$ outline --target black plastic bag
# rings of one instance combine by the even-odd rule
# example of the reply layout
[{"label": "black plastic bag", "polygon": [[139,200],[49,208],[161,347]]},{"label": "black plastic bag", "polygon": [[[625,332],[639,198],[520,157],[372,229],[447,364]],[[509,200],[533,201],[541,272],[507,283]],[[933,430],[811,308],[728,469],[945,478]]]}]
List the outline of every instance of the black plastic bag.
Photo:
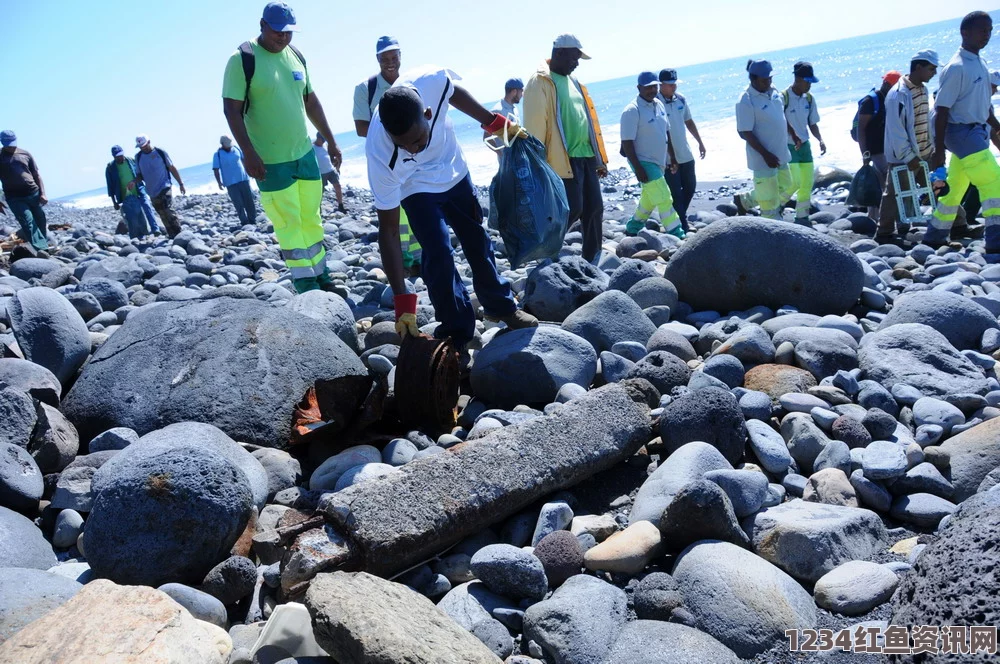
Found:
[{"label": "black plastic bag", "polygon": [[501,151],[499,169],[490,186],[489,227],[498,229],[506,247],[506,255],[515,269],[530,261],[558,257],[568,226],[569,205],[562,180],[546,162],[544,146],[536,138],[528,136],[514,140],[511,146]]},{"label": "black plastic bag", "polygon": [[873,165],[866,164],[857,171],[852,180],[847,201],[847,205],[863,207],[879,207],[882,195],[882,188]]}]

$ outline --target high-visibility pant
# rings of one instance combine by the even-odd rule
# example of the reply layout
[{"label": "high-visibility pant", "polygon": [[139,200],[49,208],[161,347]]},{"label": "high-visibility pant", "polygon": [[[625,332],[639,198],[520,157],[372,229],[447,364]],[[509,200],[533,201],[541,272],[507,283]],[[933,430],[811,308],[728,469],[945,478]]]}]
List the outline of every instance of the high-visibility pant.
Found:
[{"label": "high-visibility pant", "polygon": [[641,164],[646,172],[648,178],[647,182],[641,184],[641,195],[632,218],[626,226],[626,232],[631,233],[637,232],[644,226],[644,222],[650,218],[654,210],[658,211],[660,221],[667,233],[678,235],[683,235],[680,218],[673,206],[673,198],[662,171],[655,163],[642,161]]},{"label": "high-visibility pant", "polygon": [[421,247],[415,236],[411,230],[408,219],[404,210],[400,207],[400,221],[399,230],[401,247],[404,267],[408,268],[421,261],[422,252]]},{"label": "high-visibility pant", "polygon": [[930,222],[931,227],[940,231],[950,231],[955,220],[960,206],[970,184],[974,184],[979,190],[983,214],[986,226],[986,244],[991,248],[997,248],[997,242],[990,241],[1000,233],[1000,166],[989,149],[985,149],[962,158],[952,154],[949,162],[947,180],[949,191],[945,196],[940,197]]},{"label": "high-visibility pant", "polygon": [[811,204],[811,198],[814,182],[814,162],[809,141],[805,141],[798,150],[793,145],[789,145],[791,157],[789,168],[792,174],[795,189],[796,207],[796,219],[808,218]]},{"label": "high-visibility pant", "polygon": [[290,272],[296,291],[300,293],[316,289],[331,282],[326,263],[326,254],[320,207],[322,199],[323,186],[314,151],[310,149],[307,154],[295,161],[266,165],[266,178],[258,182],[262,207],[272,223],[283,259]]},{"label": "high-visibility pant", "polygon": [[782,220],[782,207],[784,203],[790,200],[795,190],[794,180],[788,165],[782,165],[775,169],[754,170],[753,175],[754,187],[753,191],[739,195],[745,209],[749,209],[759,205],[763,217],[776,220]]}]

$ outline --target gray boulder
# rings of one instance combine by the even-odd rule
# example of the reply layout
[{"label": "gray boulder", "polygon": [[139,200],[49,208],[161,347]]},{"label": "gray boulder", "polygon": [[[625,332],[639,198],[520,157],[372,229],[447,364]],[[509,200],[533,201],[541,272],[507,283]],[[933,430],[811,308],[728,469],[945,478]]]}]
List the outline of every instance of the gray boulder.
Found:
[{"label": "gray boulder", "polygon": [[96,262],[89,263],[82,276],[81,281],[97,278],[107,278],[121,283],[126,287],[140,284],[143,276],[143,269],[131,258],[109,257]]},{"label": "gray boulder", "polygon": [[674,388],[687,384],[691,376],[691,371],[684,361],[672,353],[665,351],[652,351],[636,363],[629,371],[627,378],[642,378],[650,382],[660,394],[670,394]]},{"label": "gray boulder", "polygon": [[750,535],[755,552],[797,579],[813,583],[845,561],[866,559],[885,545],[887,534],[883,523],[875,513],[865,509],[804,501],[796,499],[777,506],[766,509],[743,521],[743,529]]},{"label": "gray boulder", "polygon": [[989,473],[1000,466],[1000,446],[997,441],[1000,440],[1000,418],[994,418],[971,428],[941,443],[940,448],[948,454],[949,462],[949,470],[945,475],[954,488],[951,498],[954,502],[962,502],[976,493],[980,485]]},{"label": "gray boulder", "polygon": [[688,443],[667,457],[642,485],[637,493],[629,518],[630,524],[644,519],[658,525],[664,512],[675,496],[684,486],[700,478],[709,471],[725,469],[732,470],[732,466],[717,448],[707,443],[701,441]]},{"label": "gray boulder", "polygon": [[639,306],[626,293],[616,290],[608,290],[577,309],[562,322],[562,329],[586,339],[598,353],[611,349],[616,342],[633,341],[646,345],[656,328]]},{"label": "gray boulder", "polygon": [[527,598],[539,600],[545,596],[549,585],[542,562],[533,555],[518,547],[507,544],[494,544],[483,547],[471,557],[471,571],[491,590],[500,595],[518,599]]},{"label": "gray boulder", "polygon": [[851,616],[864,614],[889,600],[899,583],[899,577],[885,566],[870,561],[849,561],[839,566],[819,579],[815,585],[815,599],[818,605],[833,612]]},{"label": "gray boulder", "polygon": [[318,400],[325,419],[347,424],[367,394],[372,379],[358,357],[325,325],[286,308],[252,300],[220,298],[215,300],[165,304],[134,311],[122,326],[97,352],[64,401],[64,411],[87,439],[117,425],[132,428],[142,435],[176,422],[211,422],[236,440],[269,447],[286,447],[289,443],[293,411],[311,386],[316,386]]},{"label": "gray boulder", "polygon": [[598,578],[584,575],[577,575],[570,578],[555,591],[550,598],[532,605],[524,613],[524,639],[534,642],[540,646],[547,659],[557,664],[591,664],[605,660],[626,621],[627,598],[624,591]]},{"label": "gray boulder", "polygon": [[59,407],[62,387],[54,374],[48,369],[41,365],[18,358],[2,358],[0,362],[0,383],[4,383],[30,395],[34,398],[55,408]]},{"label": "gray boulder", "polygon": [[503,408],[512,408],[519,404],[546,404],[552,402],[563,385],[570,383],[589,387],[597,371],[597,357],[593,347],[586,340],[556,327],[542,327],[514,330],[497,335],[477,353],[470,377],[472,386],[477,397]]},{"label": "gray boulder", "polygon": [[0,382],[0,443],[12,444],[26,449],[29,444],[38,419],[35,403],[29,395],[22,391]]},{"label": "gray boulder", "polygon": [[354,315],[346,300],[335,294],[319,290],[314,290],[297,295],[290,300],[287,305],[290,310],[316,320],[325,325],[352,350],[359,353],[361,349],[356,329],[356,323]]},{"label": "gray boulder", "polygon": [[579,256],[560,257],[559,261],[541,265],[529,273],[524,292],[524,308],[544,321],[562,322],[575,310],[607,289],[609,280],[606,274]]},{"label": "gray boulder", "polygon": [[652,264],[638,259],[627,258],[621,261],[621,265],[614,270],[610,277],[608,285],[608,290],[616,290],[627,292],[634,286],[644,279],[661,276],[656,271]]},{"label": "gray boulder", "polygon": [[628,623],[622,630],[604,664],[702,664],[709,662],[715,664],[739,664],[740,660],[735,653],[716,639],[702,631],[685,625],[654,620],[638,620]]},{"label": "gray boulder", "polygon": [[50,273],[63,268],[64,264],[56,260],[33,257],[18,259],[10,265],[10,275],[28,282],[32,279],[39,279]]},{"label": "gray boulder", "polygon": [[850,250],[824,235],[789,224],[777,224],[765,219],[739,217],[712,224],[687,240],[671,258],[665,276],[677,287],[681,300],[698,310],[734,311],[762,305],[775,309],[785,305],[793,305],[801,311],[819,315],[844,313],[858,300],[864,283],[864,272],[860,262]]},{"label": "gray boulder", "polygon": [[126,585],[148,585],[156,587],[172,581],[192,585],[200,583],[210,569],[228,555],[231,548],[244,531],[253,509],[252,492],[244,474],[231,463],[211,452],[195,448],[173,448],[142,456],[118,468],[98,493],[86,525],[85,539],[88,561],[96,575]]},{"label": "gray boulder", "polygon": [[20,290],[12,296],[8,308],[15,337],[26,359],[50,370],[64,386],[70,383],[90,353],[90,336],[82,317],[62,295],[49,288],[37,287]]},{"label": "gray boulder", "polygon": [[0,443],[0,506],[22,512],[36,510],[43,493],[44,483],[42,474],[33,458],[24,448],[8,443]]},{"label": "gray boulder", "polygon": [[788,575],[767,561],[742,548],[726,542],[707,540],[693,545],[684,551],[677,560],[673,574],[685,601],[685,605],[694,617],[697,628],[711,635],[742,658],[750,658],[773,647],[786,642],[785,630],[814,628],[816,624],[816,607],[810,594]]},{"label": "gray boulder", "polygon": [[78,292],[89,293],[97,299],[103,311],[112,312],[121,307],[129,304],[129,294],[121,283],[104,278],[94,278],[81,283],[78,287]]},{"label": "gray boulder", "polygon": [[96,495],[112,484],[125,468],[134,465],[144,459],[156,456],[167,451],[203,450],[235,467],[242,475],[251,491],[254,503],[259,509],[263,509],[269,493],[268,476],[260,462],[223,432],[212,425],[195,422],[180,422],[145,435],[113,456],[99,468],[92,478],[92,489]]},{"label": "gray boulder", "polygon": [[984,395],[989,389],[983,372],[953,346],[943,334],[928,326],[917,323],[899,323],[863,337],[859,352],[859,366],[866,377],[879,383],[889,391],[898,382],[915,388],[927,396],[943,397],[952,394],[975,394]]},{"label": "gray boulder", "polygon": [[944,290],[927,290],[904,294],[893,303],[893,307],[880,324],[879,329],[883,330],[897,324],[914,323],[926,325],[943,334],[954,347],[960,350],[973,349],[978,351],[983,334],[986,330],[1000,327],[995,316],[983,306],[962,295]]},{"label": "gray boulder", "polygon": [[695,441],[705,442],[717,448],[729,463],[735,464],[743,457],[746,439],[745,421],[738,402],[731,392],[720,388],[710,387],[674,399],[664,410],[660,425],[660,434],[669,455],[689,443]]},{"label": "gray boulder", "polygon": [[643,309],[656,306],[666,306],[676,310],[678,299],[677,290],[669,280],[656,276],[643,279],[628,289],[627,294]]},{"label": "gray boulder", "polygon": [[56,557],[50,545],[44,538],[40,530],[26,517],[0,505],[0,568],[18,567],[47,570],[56,564]]},{"label": "gray boulder", "polygon": [[679,552],[688,546],[702,540],[721,540],[745,547],[749,547],[749,540],[745,532],[741,529],[731,502],[724,491],[716,484],[708,480],[698,479],[684,486],[675,496],[664,512],[659,524],[664,545],[670,551]]},{"label": "gray boulder", "polygon": [[0,645],[27,625],[60,606],[74,596],[83,586],[78,582],[49,572],[36,569],[14,567],[0,568]]},{"label": "gray boulder", "polygon": [[661,326],[655,331],[646,344],[646,350],[650,352],[655,351],[666,351],[676,356],[685,362],[698,358],[697,353],[687,338],[668,327]]}]

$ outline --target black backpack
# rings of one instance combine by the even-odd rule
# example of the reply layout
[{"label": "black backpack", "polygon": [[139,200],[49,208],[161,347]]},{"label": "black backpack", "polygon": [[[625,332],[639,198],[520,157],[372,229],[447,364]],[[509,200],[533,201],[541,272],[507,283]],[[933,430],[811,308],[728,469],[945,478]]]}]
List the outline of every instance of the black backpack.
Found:
[{"label": "black backpack", "polygon": [[878,116],[881,109],[881,99],[877,91],[874,88],[857,102],[858,107],[854,116],[850,133],[853,140],[858,142],[858,132],[861,106],[868,97],[873,98],[873,115]]},{"label": "black backpack", "polygon": [[370,120],[373,116],[371,109],[371,104],[377,91],[378,75],[373,75],[367,80],[368,103]]},{"label": "black backpack", "polygon": [[[153,151],[160,157],[164,164],[167,176],[167,181],[172,184],[172,178],[168,167],[166,168],[168,157],[164,150],[154,146]],[[134,160],[137,169],[139,169],[139,163],[140,157],[143,153],[141,151],[136,153]]]},{"label": "black backpack", "polygon": [[[239,47],[239,51],[241,58],[242,66],[246,81],[246,88],[242,111],[244,117],[247,113],[250,106],[250,91],[251,81],[255,71],[255,56],[251,41],[245,41]],[[300,51],[294,46],[290,44],[288,46],[292,51],[304,67],[306,67],[306,60]]]}]

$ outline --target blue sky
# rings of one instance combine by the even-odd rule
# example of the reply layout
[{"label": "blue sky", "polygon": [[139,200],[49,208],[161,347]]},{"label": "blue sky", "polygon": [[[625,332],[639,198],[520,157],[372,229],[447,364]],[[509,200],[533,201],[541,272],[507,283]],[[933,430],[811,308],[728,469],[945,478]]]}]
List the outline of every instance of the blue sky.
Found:
[{"label": "blue sky", "polygon": [[[403,67],[432,63],[449,67],[462,75],[469,90],[485,103],[501,97],[503,82],[512,76],[527,78],[550,49],[554,35],[564,32],[577,33],[593,60],[582,63],[577,75],[585,82],[616,78],[643,70],[697,63],[923,24],[958,17],[981,6],[969,1],[911,0],[905,3],[846,0],[807,3],[800,0],[723,0],[622,5],[586,0],[569,3],[420,3],[392,0],[369,3],[298,0],[291,3],[302,29],[293,40],[307,58],[314,86],[335,132],[354,130],[351,115],[353,86],[377,70],[373,47],[379,35],[392,34],[401,41]],[[51,199],[102,186],[110,146],[118,142],[130,152],[137,133],[146,133],[182,167],[209,162],[222,133],[228,133],[220,97],[222,75],[226,60],[240,42],[257,35],[262,0],[168,0],[164,2],[49,0],[4,0],[3,91],[0,126],[16,130],[20,146],[35,154]]]}]

